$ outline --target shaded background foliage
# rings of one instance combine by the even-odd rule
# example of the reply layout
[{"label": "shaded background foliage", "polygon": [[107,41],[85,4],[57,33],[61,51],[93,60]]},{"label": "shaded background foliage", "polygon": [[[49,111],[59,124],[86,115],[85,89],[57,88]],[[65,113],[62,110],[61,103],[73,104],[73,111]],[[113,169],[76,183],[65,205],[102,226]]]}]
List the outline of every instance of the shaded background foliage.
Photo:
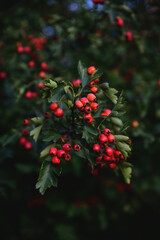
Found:
[{"label": "shaded background foliage", "polygon": [[[105,5],[94,6],[91,1],[73,1],[32,0],[16,2],[12,1],[2,2],[0,13],[0,72],[5,71],[8,76],[4,79],[0,78],[1,120],[1,135],[0,142],[2,146],[0,150],[0,184],[1,210],[0,219],[3,239],[51,239],[66,240],[107,238],[115,240],[119,237],[140,239],[146,237],[158,238],[158,223],[156,219],[159,215],[160,180],[159,173],[160,115],[160,87],[157,83],[159,79],[159,50],[160,44],[159,21],[159,1],[105,1]],[[127,111],[130,136],[132,140],[133,150],[131,161],[134,166],[134,170],[131,184],[127,185],[118,177],[112,176],[110,172],[100,169],[99,175],[91,175],[85,162],[72,162],[59,180],[59,185],[57,189],[51,189],[42,197],[34,188],[38,174],[40,163],[39,156],[39,149],[43,149],[43,143],[33,144],[33,150],[27,151],[19,146],[18,140],[21,135],[22,121],[25,117],[35,116],[36,112],[44,111],[48,108],[42,102],[37,84],[42,81],[39,76],[41,62],[45,61],[49,67],[45,77],[61,77],[71,81],[77,78],[77,63],[79,59],[88,66],[93,64],[104,72],[103,76],[111,85],[119,90],[124,89],[128,107]],[[16,42],[21,42],[24,46],[29,45],[36,54],[18,54],[16,48]],[[28,39],[29,35],[47,38],[40,51]],[[38,92],[38,98],[28,99],[24,97],[27,90]],[[124,19],[125,25],[121,28],[117,27],[114,19],[117,15]],[[131,30],[133,34],[133,41],[129,43],[125,40],[124,34],[127,30]],[[33,58],[37,66],[33,69],[28,68],[28,62]],[[132,125],[135,120],[139,122],[137,129]],[[128,6],[127,10],[124,6]]]}]

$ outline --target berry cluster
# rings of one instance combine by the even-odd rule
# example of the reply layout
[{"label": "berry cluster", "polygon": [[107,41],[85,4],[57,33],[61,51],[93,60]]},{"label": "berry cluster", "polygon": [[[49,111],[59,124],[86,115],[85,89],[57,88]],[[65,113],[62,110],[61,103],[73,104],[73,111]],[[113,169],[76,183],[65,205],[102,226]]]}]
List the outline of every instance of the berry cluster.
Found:
[{"label": "berry cluster", "polygon": [[[99,142],[98,144],[94,144],[93,149],[94,152],[98,154],[99,154],[96,158],[96,164],[98,164],[102,162],[103,160],[103,163],[107,164],[110,168],[114,169],[116,167],[117,163],[121,162],[124,158],[122,154],[117,148],[115,145],[115,138],[113,134],[112,136],[110,129],[105,128],[107,129],[102,130],[104,131],[99,135]],[[115,147],[111,146],[114,144]]]},{"label": "berry cluster", "polygon": [[[29,133],[28,129],[22,129],[21,133],[22,131],[22,137],[20,137],[19,142],[20,145],[26,147],[24,148],[28,150],[32,149],[32,143],[26,140],[28,139],[25,137],[29,135]],[[24,126],[30,125],[29,124],[29,120],[28,119],[24,119],[22,123],[23,125]]]},{"label": "berry cluster", "polygon": [[50,109],[51,109],[53,114],[57,117],[63,117],[64,113],[63,109],[62,108],[58,108],[58,104],[57,103],[53,103],[50,105]]},{"label": "berry cluster", "polygon": [[[72,150],[72,147],[70,143],[65,143],[62,147],[62,149],[58,150],[57,148],[53,147],[52,146],[49,152],[50,156],[52,156],[52,163],[55,164],[60,164],[61,160],[61,158],[67,161],[70,161],[71,160],[71,156],[68,152]],[[76,144],[73,147],[74,151],[78,151],[76,152],[80,151],[81,148],[80,145]]]},{"label": "berry cluster", "polygon": [[34,92],[28,91],[25,93],[25,97],[29,99],[30,98],[36,98],[38,96],[37,93],[38,92]]}]

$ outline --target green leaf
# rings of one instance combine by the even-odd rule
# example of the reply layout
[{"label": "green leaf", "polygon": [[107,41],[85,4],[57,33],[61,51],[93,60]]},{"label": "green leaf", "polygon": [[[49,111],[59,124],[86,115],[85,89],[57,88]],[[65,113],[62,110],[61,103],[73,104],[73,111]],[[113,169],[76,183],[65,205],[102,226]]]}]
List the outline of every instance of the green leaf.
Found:
[{"label": "green leaf", "polygon": [[127,162],[124,162],[120,164],[119,167],[121,171],[125,181],[127,184],[130,184],[131,178],[132,168],[132,164],[131,164]]},{"label": "green leaf", "polygon": [[101,77],[103,74],[103,72],[101,72],[97,71],[94,75],[95,76],[91,78],[89,82],[90,82],[96,79]]},{"label": "green leaf", "polygon": [[42,124],[44,120],[43,118],[37,117],[33,117],[35,118],[31,118],[31,121],[36,124]]},{"label": "green leaf", "polygon": [[80,77],[80,78],[82,82],[82,88],[83,88],[87,85],[89,81],[89,77],[87,73],[87,69],[83,67],[82,63],[80,62],[82,61],[79,61],[78,66],[78,70]]},{"label": "green leaf", "polygon": [[115,139],[119,141],[129,141],[129,137],[124,135],[114,135]]},{"label": "green leaf", "polygon": [[40,154],[40,158],[47,156],[49,153],[50,148],[53,147],[54,147],[55,144],[52,144],[48,146],[42,150]]},{"label": "green leaf", "polygon": [[51,102],[56,102],[60,101],[60,100],[65,93],[64,89],[64,85],[60,85],[62,86],[59,86],[56,88],[52,90],[51,89],[51,94],[49,98],[48,99],[49,104]]},{"label": "green leaf", "polygon": [[57,178],[55,177],[52,164],[47,162],[48,161],[44,161],[42,164],[40,171],[39,178],[38,177],[38,182],[36,184],[36,189],[39,189],[40,193],[43,194],[45,193],[46,189],[52,186],[57,187],[58,181],[57,183]]},{"label": "green leaf", "polygon": [[114,88],[110,88],[108,83],[106,82],[101,84],[100,85],[100,86],[104,92],[107,97],[115,104],[117,103],[118,96],[117,98],[116,94],[119,92],[115,89]]},{"label": "green leaf", "polygon": [[33,138],[35,141],[36,142],[37,142],[40,132],[43,126],[43,124],[35,128],[30,132],[30,136],[33,136]]},{"label": "green leaf", "polygon": [[83,127],[85,128],[85,130],[89,132],[91,134],[97,136],[98,134],[98,132],[95,127],[94,127],[90,125],[91,126],[87,125]]},{"label": "green leaf", "polygon": [[123,125],[123,123],[121,119],[116,117],[111,117],[110,119],[112,123],[113,124],[117,126],[122,127]]},{"label": "green leaf", "polygon": [[57,133],[53,133],[51,134],[46,136],[43,140],[43,141],[47,142],[52,141],[56,142],[61,136],[61,134]]},{"label": "green leaf", "polygon": [[46,81],[48,82],[44,84],[46,85],[45,86],[52,88],[56,88],[57,87],[57,83],[54,81],[50,79]]}]

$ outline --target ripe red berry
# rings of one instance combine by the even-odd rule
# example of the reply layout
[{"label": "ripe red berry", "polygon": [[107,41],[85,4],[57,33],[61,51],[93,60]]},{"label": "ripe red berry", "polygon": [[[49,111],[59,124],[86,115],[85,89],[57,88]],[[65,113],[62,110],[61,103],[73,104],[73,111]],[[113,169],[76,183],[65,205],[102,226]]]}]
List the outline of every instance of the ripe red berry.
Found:
[{"label": "ripe red berry", "polygon": [[39,74],[40,79],[41,78],[45,78],[46,75],[45,72],[41,71]]},{"label": "ripe red berry", "polygon": [[75,103],[76,107],[80,109],[81,108],[83,107],[83,103],[79,100],[76,100]]},{"label": "ripe red berry", "polygon": [[117,26],[123,26],[124,24],[124,23],[123,19],[118,16],[114,19],[118,22],[116,22]]},{"label": "ripe red berry", "polygon": [[120,158],[122,155],[123,154],[119,151],[118,150],[114,151],[114,154],[116,158]]},{"label": "ripe red berry", "polygon": [[60,160],[57,156],[53,156],[52,161],[53,164],[60,164]]},{"label": "ripe red berry", "polygon": [[125,33],[125,37],[128,42],[131,42],[133,39],[132,32],[129,31]]},{"label": "ripe red berry", "polygon": [[31,47],[30,46],[26,46],[23,48],[25,53],[29,53],[31,51]]},{"label": "ripe red berry", "polygon": [[114,135],[110,134],[108,136],[108,141],[112,143],[116,140],[115,139]]},{"label": "ripe red berry", "polygon": [[104,135],[108,136],[111,132],[109,128],[108,130],[107,128],[103,130]]},{"label": "ripe red berry", "polygon": [[95,87],[93,87],[90,89],[92,93],[97,93],[98,92],[98,88],[94,86]]},{"label": "ripe red berry", "polygon": [[48,119],[50,116],[49,112],[45,112],[43,116],[44,116],[45,119]]},{"label": "ripe red berry", "polygon": [[100,162],[102,159],[102,155],[98,156],[100,157],[96,157],[96,162]]},{"label": "ripe red berry", "polygon": [[80,99],[83,105],[84,106],[89,105],[89,100],[85,97],[84,97]]},{"label": "ripe red berry", "polygon": [[111,111],[110,109],[106,109],[99,115],[104,116],[110,116],[108,115],[112,112]]},{"label": "ripe red berry", "polygon": [[0,78],[5,79],[7,75],[6,72],[0,72]]},{"label": "ripe red berry", "polygon": [[95,82],[93,81],[92,80],[89,84],[90,89],[91,88],[95,86]]},{"label": "ripe red berry", "polygon": [[91,102],[93,102],[96,98],[96,96],[92,93],[90,93],[87,95],[87,99]]},{"label": "ripe red berry", "polygon": [[108,138],[103,134],[102,133],[99,137],[100,144],[101,143],[106,143],[108,140]]},{"label": "ripe red berry", "polygon": [[77,150],[77,152],[81,150],[81,148],[79,144],[75,144],[77,145],[73,145],[75,146],[73,147],[76,152]]},{"label": "ripe red berry", "polygon": [[93,151],[98,152],[100,151],[100,145],[98,144],[94,144],[93,149]]},{"label": "ripe red berry", "polygon": [[29,135],[29,133],[28,129],[22,129],[22,131],[21,131],[23,136],[25,136]]},{"label": "ripe red berry", "polygon": [[63,150],[58,150],[57,152],[57,156],[61,158],[62,156],[62,158],[65,157],[65,151]]},{"label": "ripe red berry", "polygon": [[22,46],[18,46],[17,49],[18,54],[19,53],[23,53],[24,52],[24,48]]},{"label": "ripe red berry", "polygon": [[41,69],[43,70],[47,70],[48,68],[48,67],[47,63],[43,62],[41,64]]},{"label": "ripe red berry", "polygon": [[33,147],[31,142],[26,142],[25,145],[24,145],[27,150],[33,149],[31,148]]},{"label": "ripe red berry", "polygon": [[71,144],[67,143],[62,146],[62,147],[64,151],[70,151],[72,148]]},{"label": "ripe red berry", "polygon": [[32,98],[36,98],[38,96],[37,92],[32,92]]},{"label": "ripe red berry", "polygon": [[87,70],[88,74],[93,74],[95,72],[96,68],[94,66],[90,66]]},{"label": "ripe red berry", "polygon": [[64,113],[63,109],[59,108],[57,108],[54,113],[55,116],[57,117],[61,117],[65,114]]},{"label": "ripe red berry", "polygon": [[99,78],[97,78],[93,80],[95,83],[99,82]]},{"label": "ripe red berry", "polygon": [[35,62],[34,61],[30,61],[28,64],[28,67],[33,68],[35,66]]},{"label": "ripe red berry", "polygon": [[40,90],[44,88],[45,84],[46,83],[42,83],[42,82],[38,84],[38,87]]},{"label": "ripe red berry", "polygon": [[116,167],[116,163],[110,163],[109,165],[111,169],[114,169]]},{"label": "ripe red berry", "polygon": [[103,158],[105,161],[109,161],[110,162],[111,161],[111,157],[106,155],[107,154],[103,154]]},{"label": "ripe red berry", "polygon": [[112,156],[114,152],[112,148],[111,147],[107,147],[105,150],[108,156]]},{"label": "ripe red berry", "polygon": [[31,91],[27,91],[25,94],[25,97],[28,98],[32,98],[32,92]]},{"label": "ripe red berry", "polygon": [[90,106],[92,110],[97,110],[99,107],[98,103],[94,102],[91,102]]},{"label": "ripe red berry", "polygon": [[24,137],[21,137],[19,140],[19,144],[21,145],[25,145],[25,144],[27,141],[28,140]]},{"label": "ripe red berry", "polygon": [[73,80],[72,83],[73,87],[77,87],[78,86],[82,83],[80,79],[75,79],[77,80]]},{"label": "ripe red berry", "polygon": [[93,122],[94,119],[92,117],[85,120],[87,121],[85,122],[89,123]]},{"label": "ripe red berry", "polygon": [[91,112],[91,108],[88,106],[87,105],[84,109],[85,113],[90,113]]},{"label": "ripe red berry", "polygon": [[58,108],[58,104],[57,103],[53,103],[50,105],[50,109],[54,111]]},{"label": "ripe red berry", "polygon": [[52,156],[56,156],[57,154],[57,148],[53,147],[52,146],[49,152],[50,155]]},{"label": "ripe red berry", "polygon": [[65,153],[65,158],[63,158],[67,161],[70,161],[71,157],[72,156],[68,153]]},{"label": "ripe red berry", "polygon": [[90,113],[88,114],[84,114],[84,119],[87,120],[92,118],[91,114]]},{"label": "ripe red berry", "polygon": [[22,123],[24,126],[29,125],[29,120],[28,119],[24,119],[22,122]]}]

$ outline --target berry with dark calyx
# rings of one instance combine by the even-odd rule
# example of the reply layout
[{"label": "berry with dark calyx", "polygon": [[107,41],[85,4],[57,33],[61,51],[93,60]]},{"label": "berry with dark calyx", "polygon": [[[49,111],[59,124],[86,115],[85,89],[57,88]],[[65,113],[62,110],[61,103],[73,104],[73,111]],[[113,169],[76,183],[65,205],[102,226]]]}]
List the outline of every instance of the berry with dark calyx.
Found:
[{"label": "berry with dark calyx", "polygon": [[26,146],[24,147],[28,150],[32,149],[32,147],[33,147],[31,142],[27,141],[24,146]]},{"label": "berry with dark calyx", "polygon": [[93,151],[98,152],[100,151],[100,145],[98,144],[94,144],[93,149]]},{"label": "berry with dark calyx", "polygon": [[42,82],[38,84],[38,87],[40,90],[44,88],[45,87],[45,83],[42,83]]},{"label": "berry with dark calyx", "polygon": [[85,113],[90,113],[91,112],[91,108],[88,106],[87,105],[84,109]]},{"label": "berry with dark calyx", "polygon": [[108,139],[104,134],[100,134],[102,135],[99,135],[99,139],[100,143],[105,143],[109,140]]},{"label": "berry with dark calyx", "polygon": [[65,152],[64,150],[58,150],[57,152],[57,156],[60,158],[64,158],[66,153]]},{"label": "berry with dark calyx", "polygon": [[114,152],[114,156],[117,158],[119,158],[123,155],[122,154],[120,151],[116,150]]},{"label": "berry with dark calyx", "polygon": [[57,108],[54,113],[55,116],[58,117],[63,117],[64,113],[63,109],[59,108]]},{"label": "berry with dark calyx", "polygon": [[57,103],[53,103],[50,105],[50,109],[54,111],[58,108],[58,104]]},{"label": "berry with dark calyx", "polygon": [[34,61],[30,61],[28,64],[29,69],[30,68],[33,68],[35,66],[35,62]]},{"label": "berry with dark calyx", "polygon": [[105,154],[103,154],[103,159],[106,161],[111,162],[112,158],[109,156]]},{"label": "berry with dark calyx", "polygon": [[83,105],[84,106],[89,105],[89,100],[85,97],[84,97],[80,99]]},{"label": "berry with dark calyx", "polygon": [[107,129],[107,128],[103,130],[103,134],[107,136],[110,134],[111,134],[111,133],[110,129]]},{"label": "berry with dark calyx", "polygon": [[60,164],[60,160],[57,156],[53,156],[52,161],[53,164]]},{"label": "berry with dark calyx", "polygon": [[95,87],[93,87],[90,89],[92,93],[97,93],[98,92],[98,88],[94,86]]},{"label": "berry with dark calyx", "polygon": [[46,75],[45,72],[41,71],[39,74],[40,79],[41,78],[45,78]]},{"label": "berry with dark calyx", "polygon": [[86,122],[89,123],[93,122],[94,119],[91,117],[92,118],[86,119]]},{"label": "berry with dark calyx", "polygon": [[75,103],[76,107],[80,109],[81,108],[83,107],[83,103],[79,100],[76,100]]},{"label": "berry with dark calyx", "polygon": [[62,147],[64,151],[70,151],[72,148],[71,144],[67,143],[62,146]]},{"label": "berry with dark calyx", "polygon": [[43,62],[41,64],[41,69],[43,70],[47,70],[48,68],[48,67],[47,63]]},{"label": "berry with dark calyx", "polygon": [[91,88],[95,86],[95,82],[93,81],[92,80],[89,84],[89,88],[90,86]]},{"label": "berry with dark calyx", "polygon": [[75,79],[77,80],[73,80],[72,83],[73,87],[77,87],[78,86],[83,82],[79,79]]},{"label": "berry with dark calyx", "polygon": [[22,129],[22,131],[21,131],[23,136],[25,136],[29,135],[29,133],[28,129]]},{"label": "berry with dark calyx", "polygon": [[71,157],[72,156],[68,153],[65,153],[65,157],[63,158],[67,161],[70,161]]},{"label": "berry with dark calyx", "polygon": [[105,152],[106,152],[108,156],[112,156],[114,153],[113,149],[111,147],[107,147],[105,150]]},{"label": "berry with dark calyx", "polygon": [[32,98],[32,92],[31,91],[27,91],[25,94],[25,97],[28,98]]},{"label": "berry with dark calyx", "polygon": [[84,119],[88,122],[91,118],[92,120],[92,117],[90,113],[88,114],[84,114]]},{"label": "berry with dark calyx", "polygon": [[57,148],[53,147],[52,146],[49,152],[49,155],[54,156],[58,155],[57,154]]},{"label": "berry with dark calyx", "polygon": [[90,106],[92,110],[97,110],[99,107],[98,103],[94,102],[91,102]]},{"label": "berry with dark calyx", "polygon": [[92,93],[90,93],[87,95],[87,99],[91,102],[95,101],[96,100],[96,96]]},{"label": "berry with dark calyx", "polygon": [[79,150],[80,152],[81,148],[79,144],[75,144],[73,148],[74,148],[74,150],[78,152]]},{"label": "berry with dark calyx", "polygon": [[21,137],[19,140],[19,144],[21,145],[25,145],[25,144],[27,141],[28,140],[24,137]]},{"label": "berry with dark calyx", "polygon": [[113,169],[116,167],[116,163],[110,163],[109,166],[112,170]]},{"label": "berry with dark calyx", "polygon": [[24,119],[22,122],[23,125],[25,126],[29,125],[29,120],[28,119]]},{"label": "berry with dark calyx", "polygon": [[116,140],[115,139],[114,135],[110,134],[108,136],[108,141],[112,143]]},{"label": "berry with dark calyx", "polygon": [[44,116],[45,119],[48,119],[50,116],[49,112],[45,112],[43,116]]},{"label": "berry with dark calyx", "polygon": [[96,68],[94,66],[90,66],[87,70],[88,74],[93,74],[95,72]]}]

